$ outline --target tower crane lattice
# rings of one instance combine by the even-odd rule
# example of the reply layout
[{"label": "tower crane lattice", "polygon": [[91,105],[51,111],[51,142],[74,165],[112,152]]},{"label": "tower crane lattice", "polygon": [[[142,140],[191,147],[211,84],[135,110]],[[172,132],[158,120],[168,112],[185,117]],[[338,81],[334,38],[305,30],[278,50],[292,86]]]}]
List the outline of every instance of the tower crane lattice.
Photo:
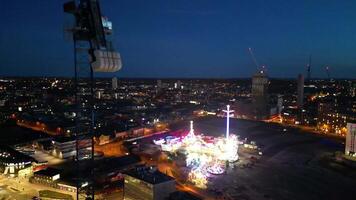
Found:
[{"label": "tower crane lattice", "polygon": [[252,60],[254,63],[256,67],[261,73],[265,73],[266,71],[266,66],[264,65],[261,66],[258,62],[256,58],[252,49],[253,48],[248,48],[249,53],[252,59]]},{"label": "tower crane lattice", "polygon": [[72,0],[64,3],[63,8],[64,12],[73,15],[75,21],[74,26],[69,28],[72,35],[74,46],[74,90],[76,110],[75,114],[75,130],[73,134],[76,141],[76,153],[75,158],[77,165],[76,177],[77,187],[77,199],[94,199],[94,145],[93,136],[95,128],[95,120],[94,91],[95,87],[94,72],[115,72],[121,69],[121,61],[120,54],[115,51],[112,44],[107,37],[112,33],[112,23],[105,17],[101,15],[99,0]]}]

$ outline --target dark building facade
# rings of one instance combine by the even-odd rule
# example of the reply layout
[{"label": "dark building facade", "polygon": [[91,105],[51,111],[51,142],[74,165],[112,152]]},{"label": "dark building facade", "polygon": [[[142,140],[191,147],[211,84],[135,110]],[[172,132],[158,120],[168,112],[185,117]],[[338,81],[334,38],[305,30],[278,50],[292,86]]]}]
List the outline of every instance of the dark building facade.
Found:
[{"label": "dark building facade", "polygon": [[268,87],[269,81],[266,73],[262,70],[253,75],[252,80],[252,86],[251,90],[252,96],[252,100],[254,111],[255,120],[256,119],[263,119],[267,117],[268,117],[269,113],[268,108]]}]

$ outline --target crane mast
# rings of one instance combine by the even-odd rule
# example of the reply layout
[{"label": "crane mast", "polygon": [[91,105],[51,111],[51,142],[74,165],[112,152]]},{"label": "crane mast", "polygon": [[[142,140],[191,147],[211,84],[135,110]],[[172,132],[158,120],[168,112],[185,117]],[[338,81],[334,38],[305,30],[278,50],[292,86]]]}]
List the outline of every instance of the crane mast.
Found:
[{"label": "crane mast", "polygon": [[248,48],[248,50],[253,61],[257,69],[261,68],[260,67],[260,66],[253,52],[252,48]]},{"label": "crane mast", "polygon": [[307,65],[307,81],[310,81],[311,77],[311,67],[312,57],[310,54],[309,59],[309,61]]},{"label": "crane mast", "polygon": [[112,45],[107,36],[111,35],[112,29],[111,22],[101,15],[99,0],[72,0],[64,3],[63,8],[64,12],[73,15],[75,23],[69,30],[72,34],[74,46],[74,90],[76,110],[74,136],[76,140],[76,153],[75,160],[77,164],[77,182],[77,199],[86,199],[84,200],[94,199],[94,140],[93,142],[94,131],[96,127],[95,122],[95,112],[94,91],[95,87],[94,72],[116,72],[122,68],[120,54],[114,50]]},{"label": "crane mast", "polygon": [[264,65],[260,66],[260,65],[257,60],[252,49],[253,48],[248,48],[248,50],[252,60],[254,63],[257,69],[257,71],[258,69],[260,73],[264,73],[268,70],[266,70],[266,66]]}]

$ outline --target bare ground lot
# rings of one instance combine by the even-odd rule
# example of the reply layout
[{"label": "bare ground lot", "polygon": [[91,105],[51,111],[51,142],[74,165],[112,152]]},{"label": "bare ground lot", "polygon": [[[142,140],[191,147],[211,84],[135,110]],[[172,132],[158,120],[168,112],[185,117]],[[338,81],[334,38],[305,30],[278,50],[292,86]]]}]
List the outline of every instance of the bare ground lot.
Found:
[{"label": "bare ground lot", "polygon": [[[307,133],[294,128],[287,128],[286,132],[283,131],[284,127],[274,124],[259,122],[231,119],[231,132],[236,134],[243,138],[247,137],[250,140],[256,141],[258,145],[262,146],[263,156],[257,163],[250,168],[238,168],[234,169],[227,175],[220,176],[211,183],[210,187],[224,192],[232,199],[282,199],[280,200],[289,199],[344,199],[342,198],[355,199],[354,192],[356,186],[356,168],[349,168],[327,161],[326,163],[324,158],[331,158],[335,151],[343,151],[343,145],[341,140],[329,139]],[[219,118],[204,118],[195,120],[195,130],[209,135],[220,135],[225,133],[225,119]]]}]

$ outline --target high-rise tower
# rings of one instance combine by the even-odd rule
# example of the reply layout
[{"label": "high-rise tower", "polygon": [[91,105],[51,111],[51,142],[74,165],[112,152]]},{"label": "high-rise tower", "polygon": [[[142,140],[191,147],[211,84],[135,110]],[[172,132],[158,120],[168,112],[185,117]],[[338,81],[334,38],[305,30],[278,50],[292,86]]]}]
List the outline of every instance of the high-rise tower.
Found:
[{"label": "high-rise tower", "polygon": [[253,75],[252,80],[252,101],[254,109],[254,114],[256,119],[262,119],[266,117],[268,112],[267,113],[268,95],[268,84],[269,82],[268,77],[265,71],[261,70]]},{"label": "high-rise tower", "polygon": [[304,76],[301,74],[298,75],[297,88],[297,105],[299,109],[303,108],[304,91]]},{"label": "high-rise tower", "polygon": [[115,90],[118,88],[118,79],[115,77],[113,77],[112,80],[112,89]]},{"label": "high-rise tower", "polygon": [[345,149],[345,153],[346,155],[355,157],[356,155],[356,124],[354,123],[347,123],[347,131],[346,138]]}]

